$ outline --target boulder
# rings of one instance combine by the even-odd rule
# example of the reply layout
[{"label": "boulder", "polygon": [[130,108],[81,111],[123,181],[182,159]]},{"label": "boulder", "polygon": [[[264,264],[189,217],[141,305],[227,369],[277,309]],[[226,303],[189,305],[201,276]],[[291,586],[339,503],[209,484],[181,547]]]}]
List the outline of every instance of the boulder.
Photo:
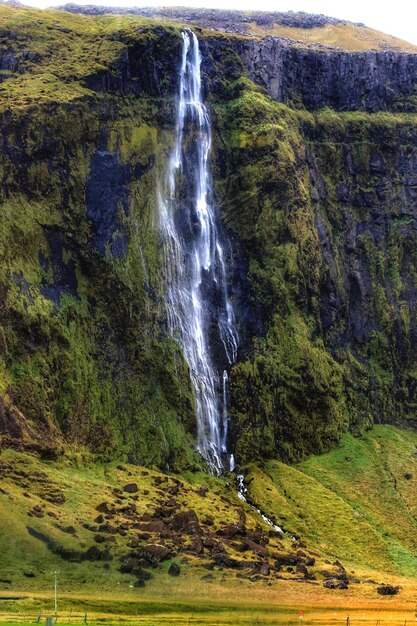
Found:
[{"label": "boulder", "polygon": [[182,511],[171,516],[170,527],[172,530],[186,534],[201,534],[201,529],[199,523],[198,518],[194,510],[190,510],[186,511]]},{"label": "boulder", "polygon": [[243,536],[246,534],[246,530],[245,526],[241,523],[232,523],[224,526],[217,531],[217,535],[223,536],[229,539],[231,539],[237,536]]},{"label": "boulder", "polygon": [[348,585],[346,581],[335,579],[337,578],[331,578],[324,581],[323,584],[324,587],[330,589],[348,589]]},{"label": "boulder", "polygon": [[158,544],[148,544],[140,550],[140,556],[150,563],[150,564],[155,565],[169,557],[170,553],[169,549],[165,546]]},{"label": "boulder", "polygon": [[123,487],[123,491],[127,493],[136,493],[140,490],[139,489],[137,484],[132,482],[127,484]]},{"label": "boulder", "polygon": [[168,574],[171,576],[175,577],[179,576],[181,569],[180,571],[180,567],[177,563],[173,562],[170,566],[168,570]]},{"label": "boulder", "polygon": [[377,588],[377,593],[381,595],[388,596],[390,596],[397,595],[401,589],[400,586],[395,586],[387,584],[383,584]]}]

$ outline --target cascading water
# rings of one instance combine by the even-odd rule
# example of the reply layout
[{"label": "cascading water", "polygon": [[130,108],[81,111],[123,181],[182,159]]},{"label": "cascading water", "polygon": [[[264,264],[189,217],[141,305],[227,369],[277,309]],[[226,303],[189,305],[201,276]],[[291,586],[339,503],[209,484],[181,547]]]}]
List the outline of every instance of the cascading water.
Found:
[{"label": "cascading water", "polygon": [[182,51],[174,148],[170,156],[164,189],[160,190],[160,214],[164,245],[167,297],[168,320],[170,331],[179,343],[188,364],[195,398],[197,425],[197,449],[207,461],[213,473],[219,474],[225,469],[233,469],[233,457],[227,453],[227,435],[228,425],[227,400],[228,368],[236,361],[238,342],[232,305],[228,297],[225,255],[217,224],[218,220],[214,207],[209,162],[211,143],[211,129],[209,113],[202,100],[200,67],[201,61],[198,39],[192,31],[182,33]]}]

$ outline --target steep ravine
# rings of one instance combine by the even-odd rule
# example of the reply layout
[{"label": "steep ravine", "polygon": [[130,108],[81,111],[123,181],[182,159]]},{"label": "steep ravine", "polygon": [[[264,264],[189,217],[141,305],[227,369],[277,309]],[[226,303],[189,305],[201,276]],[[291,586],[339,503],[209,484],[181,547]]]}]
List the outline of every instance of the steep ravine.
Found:
[{"label": "steep ravine", "polygon": [[[233,424],[231,444],[239,463],[271,457],[291,460],[333,447],[348,428],[359,434],[376,421],[415,426],[416,388],[415,317],[416,179],[415,56],[392,52],[360,54],[296,49],[272,39],[256,40],[199,31],[203,61],[203,92],[213,124],[213,178],[221,220],[233,246],[231,295],[242,340],[237,362],[230,374],[230,410]],[[37,11],[19,9],[24,25],[10,7],[3,7],[5,27],[0,53],[7,75],[0,88],[2,207],[1,239],[0,432],[2,445],[37,449],[50,456],[67,444],[90,449],[103,458],[121,457],[140,464],[178,469],[203,465],[194,448],[196,436],[195,409],[186,363],[168,331],[155,191],[173,145],[181,27],[165,26],[144,18],[90,18],[45,13],[39,23]],[[64,43],[53,50],[43,47],[46,35]]]}]

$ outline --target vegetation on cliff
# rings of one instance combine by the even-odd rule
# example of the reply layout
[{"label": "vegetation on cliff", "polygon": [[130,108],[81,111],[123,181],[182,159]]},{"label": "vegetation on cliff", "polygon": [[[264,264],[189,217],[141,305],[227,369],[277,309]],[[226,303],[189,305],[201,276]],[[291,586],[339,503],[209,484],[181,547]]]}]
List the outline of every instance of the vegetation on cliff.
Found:
[{"label": "vegetation on cliff", "polygon": [[[201,464],[193,451],[195,429],[193,403],[186,367],[175,343],[167,336],[155,193],[172,143],[173,111],[180,46],[180,25],[161,24],[139,16],[88,17],[1,6],[1,52],[2,82],[0,86],[2,211],[1,272],[1,425],[3,446],[16,445],[49,453],[69,443],[85,446],[108,459],[114,455],[140,463],[180,469]],[[233,292],[242,336],[239,360],[231,375],[232,444],[240,464],[267,457],[293,460],[332,448],[348,428],[357,435],[380,421],[414,424],[415,399],[415,193],[415,114],[307,111],[295,95],[281,104],[250,80],[241,53],[244,37],[201,32],[204,80],[213,119],[214,171],[219,209],[234,246]],[[412,93],[396,94],[395,107],[411,108]]]}]

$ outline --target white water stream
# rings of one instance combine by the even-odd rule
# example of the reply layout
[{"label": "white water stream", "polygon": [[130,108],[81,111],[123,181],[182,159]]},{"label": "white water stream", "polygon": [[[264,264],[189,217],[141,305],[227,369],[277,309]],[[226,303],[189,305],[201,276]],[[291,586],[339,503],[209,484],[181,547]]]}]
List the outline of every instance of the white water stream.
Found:
[{"label": "white water stream", "polygon": [[226,264],[223,245],[219,233],[217,214],[213,203],[212,180],[210,169],[211,127],[209,113],[202,99],[199,44],[196,35],[190,31],[182,33],[182,53],[177,100],[177,111],[174,147],[170,156],[164,188],[160,190],[160,219],[164,245],[168,319],[170,332],[180,345],[189,368],[195,401],[197,424],[197,449],[208,463],[212,472],[217,474],[232,469],[232,458],[227,449],[228,421],[227,403],[228,369],[236,360],[238,344],[233,308],[228,296]]}]

